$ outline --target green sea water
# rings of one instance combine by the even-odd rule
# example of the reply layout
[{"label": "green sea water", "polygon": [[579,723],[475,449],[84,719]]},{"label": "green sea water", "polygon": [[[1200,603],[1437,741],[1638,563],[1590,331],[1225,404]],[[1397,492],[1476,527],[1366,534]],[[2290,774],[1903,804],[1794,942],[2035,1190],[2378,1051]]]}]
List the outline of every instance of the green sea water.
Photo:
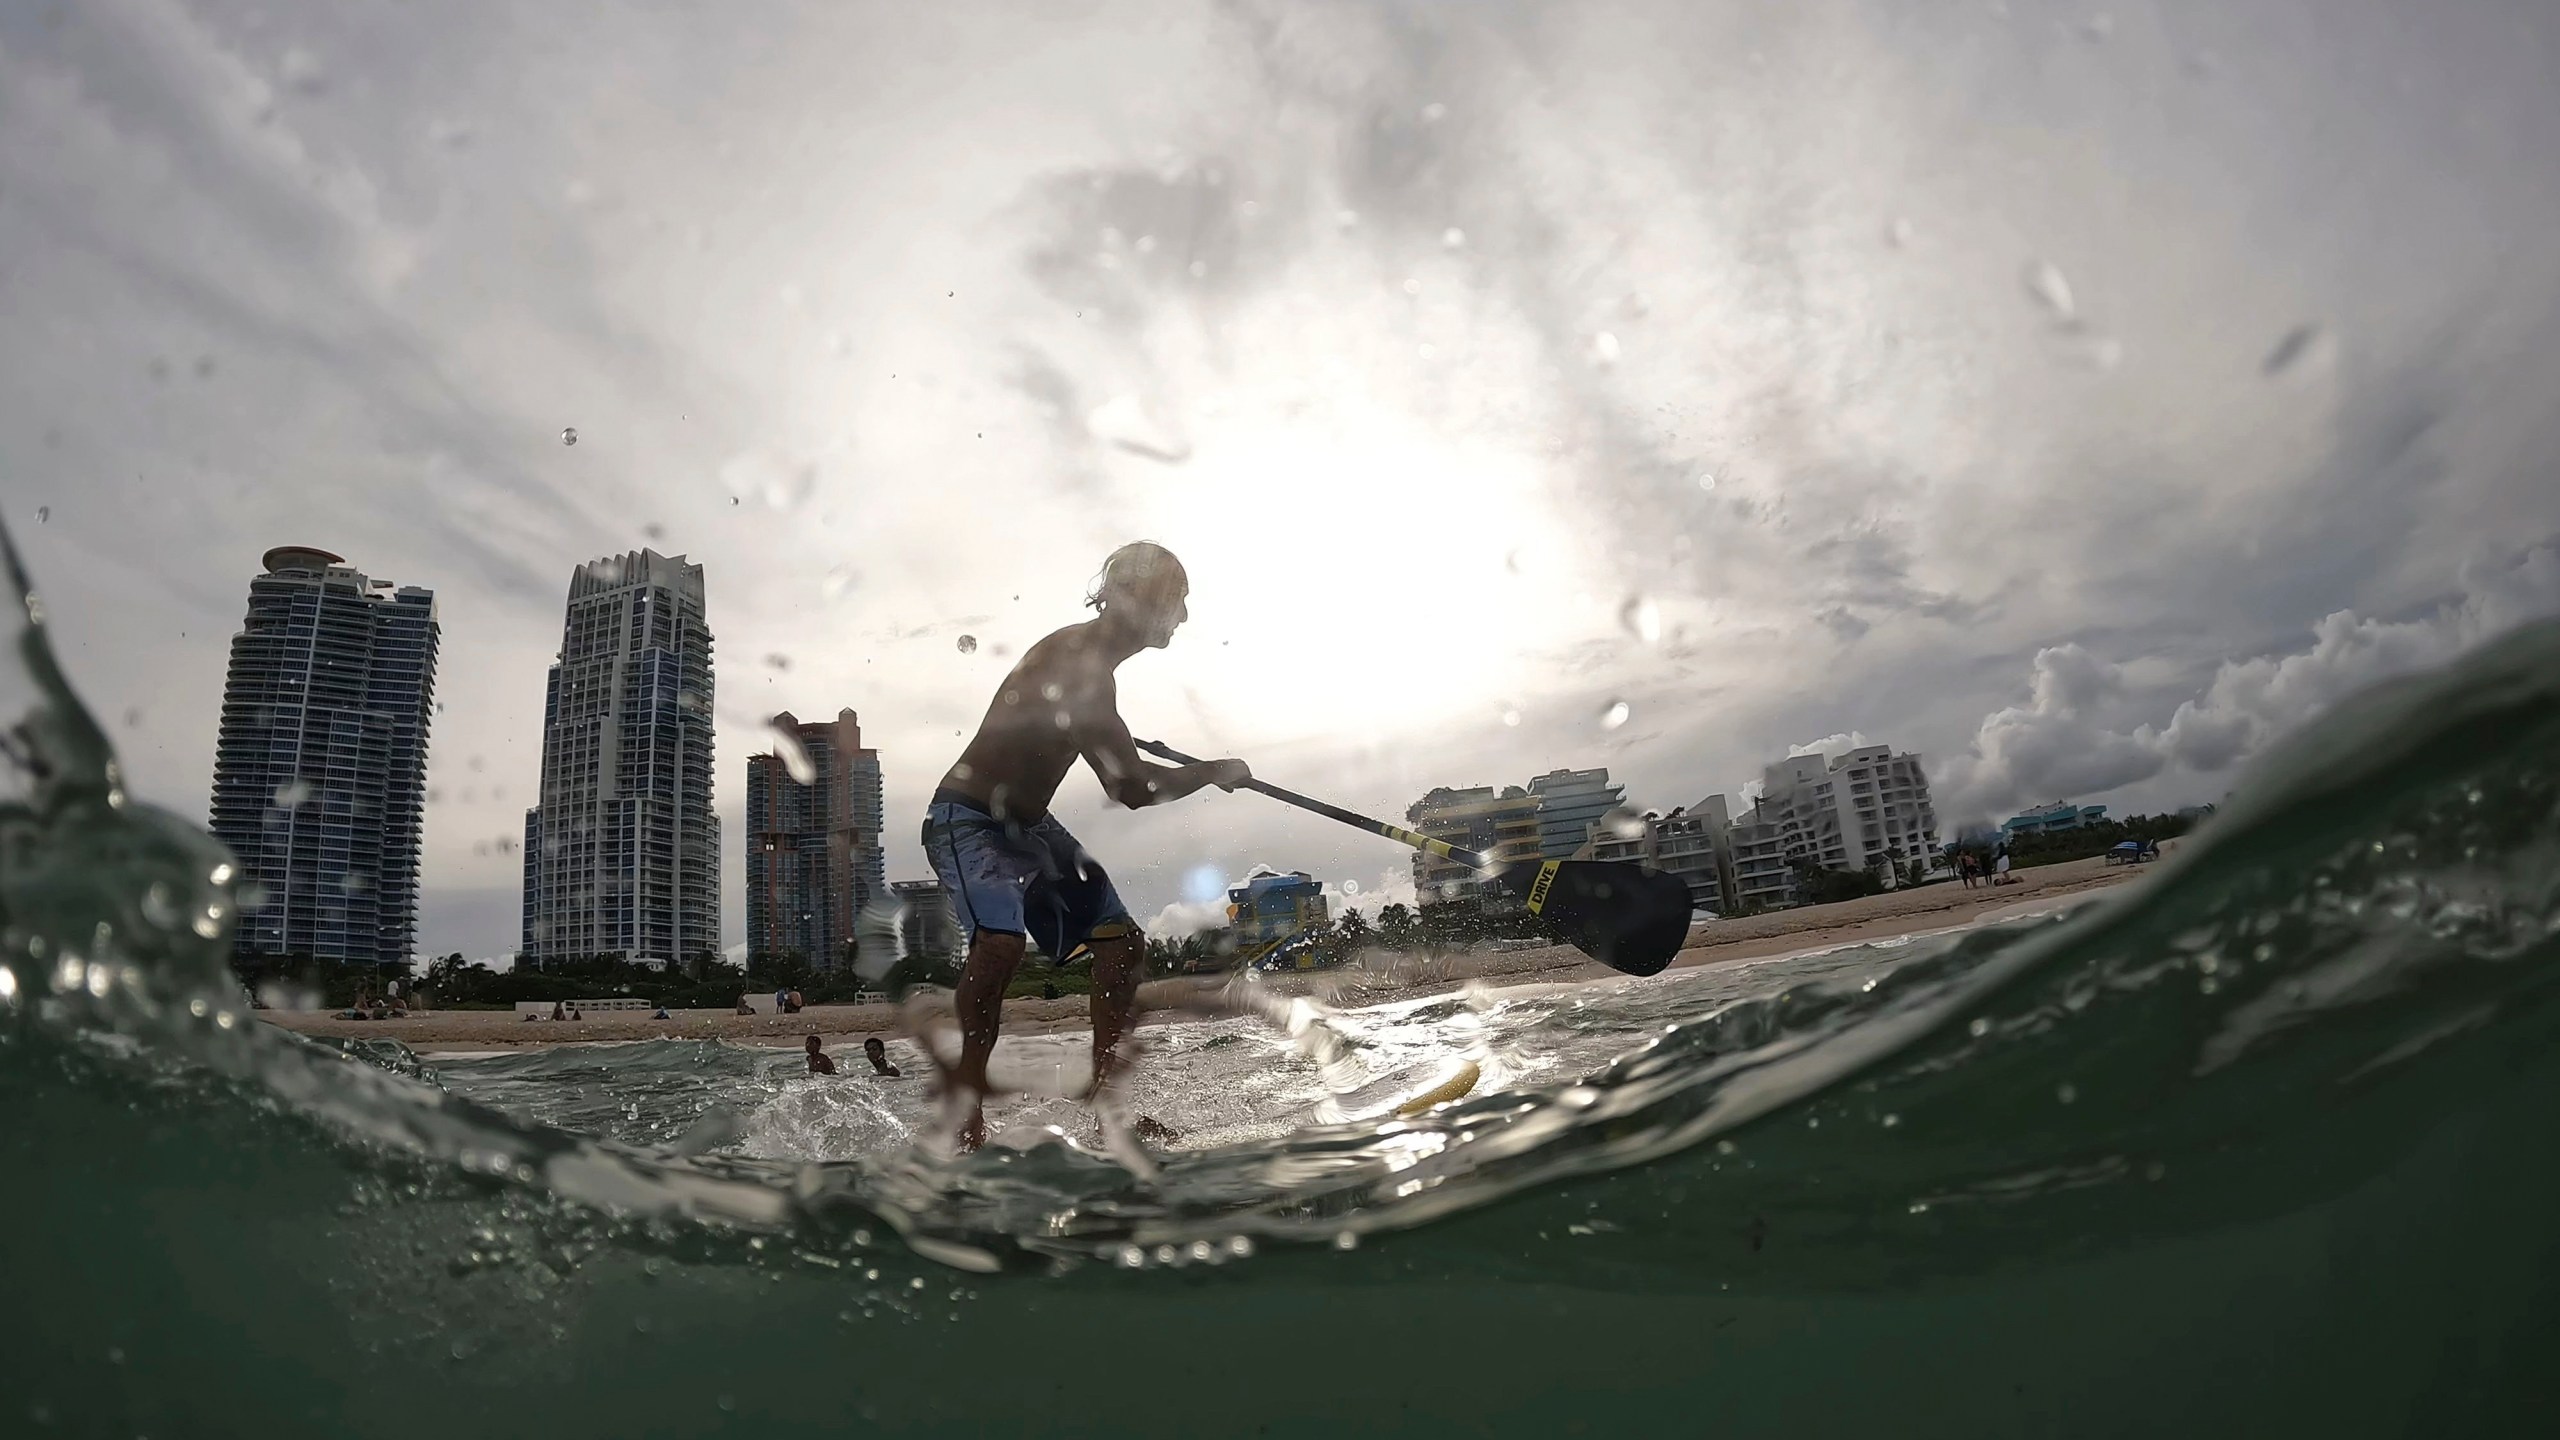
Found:
[{"label": "green sea water", "polygon": [[[0,1434],[141,1436],[1280,1435],[2550,1435],[2559,1417],[2547,1360],[2560,1346],[2560,626],[2520,631],[2440,672],[2361,696],[2258,767],[2233,807],[2145,883],[2067,914],[1934,939],[1582,990],[1484,992],[1332,1013],[1238,991],[1236,1018],[1162,1027],[1134,1101],[1185,1133],[1150,1157],[1039,1081],[1053,1050],[1020,1046],[1000,1144],[966,1160],[938,1156],[920,1085],[796,1076],[788,1056],[677,1042],[423,1063],[388,1042],[326,1048],[254,1023],[223,966],[234,877],[199,830],[122,795],[109,749],[29,622],[0,678],[10,738],[0,835]],[[1486,1080],[1462,1103],[1398,1122],[1391,1101],[1455,1055],[1478,1059]]]}]

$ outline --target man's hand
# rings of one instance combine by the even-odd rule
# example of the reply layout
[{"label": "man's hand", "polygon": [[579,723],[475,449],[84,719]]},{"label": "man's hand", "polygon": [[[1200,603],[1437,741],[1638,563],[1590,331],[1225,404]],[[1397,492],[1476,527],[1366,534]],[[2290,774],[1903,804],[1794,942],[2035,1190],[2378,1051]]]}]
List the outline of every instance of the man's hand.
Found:
[{"label": "man's hand", "polygon": [[1209,782],[1222,790],[1230,793],[1253,778],[1248,765],[1240,759],[1230,758],[1212,762],[1208,768],[1210,773]]}]

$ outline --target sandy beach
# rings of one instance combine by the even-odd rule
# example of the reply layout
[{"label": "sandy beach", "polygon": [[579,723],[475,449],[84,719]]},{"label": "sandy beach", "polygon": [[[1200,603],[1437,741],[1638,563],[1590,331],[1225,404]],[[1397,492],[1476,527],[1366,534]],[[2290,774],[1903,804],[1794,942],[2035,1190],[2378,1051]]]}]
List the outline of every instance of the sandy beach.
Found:
[{"label": "sandy beach", "polygon": [[[2043,909],[2141,877],[2156,867],[2114,865],[2094,858],[2018,871],[2019,884],[1971,889],[1949,882],[1843,902],[1712,922],[1696,927],[1673,966],[1682,968],[1779,955],[1962,927],[1998,911]],[[829,1044],[904,1028],[900,1006],[877,1004],[814,1006],[793,1016],[742,1016],[723,1010],[682,1010],[661,1022],[642,1012],[615,1012],[573,1022],[522,1021],[511,1011],[435,1011],[392,1020],[358,1021],[323,1013],[259,1012],[259,1019],[306,1035],[393,1038],[422,1054],[499,1051],[550,1045],[666,1038],[714,1039],[733,1043],[796,1047],[813,1031]],[[1269,983],[1304,987],[1310,993],[1365,1004],[1430,994],[1476,980],[1497,984],[1563,983],[1610,978],[1616,973],[1565,946],[1476,951],[1433,958],[1382,953],[1375,965],[1270,977]],[[1017,999],[1006,1003],[1005,1025],[1011,1034],[1084,1029],[1088,1023],[1088,997],[1072,995],[1055,1000]],[[1174,978],[1141,987],[1140,1006],[1168,1019],[1183,1016],[1180,1000],[1200,993],[1196,982]]]}]

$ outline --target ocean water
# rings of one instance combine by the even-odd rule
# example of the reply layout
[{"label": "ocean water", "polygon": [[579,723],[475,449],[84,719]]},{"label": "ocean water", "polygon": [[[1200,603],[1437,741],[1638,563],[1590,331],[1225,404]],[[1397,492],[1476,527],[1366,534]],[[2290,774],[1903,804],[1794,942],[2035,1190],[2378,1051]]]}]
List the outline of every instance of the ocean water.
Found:
[{"label": "ocean water", "polygon": [[[2224,815],[2145,882],[2064,914],[1943,937],[1596,987],[1464,992],[1362,1010],[1236,991],[1234,1016],[1157,1027],[1131,1103],[1180,1133],[1153,1153],[1073,1101],[1075,1039],[1008,1041],[998,1145],[948,1157],[920,1079],[807,1078],[796,1055],[680,1041],[423,1062],[389,1042],[323,1047],[251,1022],[222,966],[232,882],[219,849],[192,825],[123,796],[109,746],[55,666],[32,597],[0,688],[9,727],[0,826],[0,1434],[326,1436],[913,1434],[2468,1435],[2554,1433],[2560,1292],[2560,626],[2518,632],[2445,670],[2359,697],[2257,767]],[[1404,1119],[1394,1105],[1464,1060],[1483,1073],[1465,1100]]]}]

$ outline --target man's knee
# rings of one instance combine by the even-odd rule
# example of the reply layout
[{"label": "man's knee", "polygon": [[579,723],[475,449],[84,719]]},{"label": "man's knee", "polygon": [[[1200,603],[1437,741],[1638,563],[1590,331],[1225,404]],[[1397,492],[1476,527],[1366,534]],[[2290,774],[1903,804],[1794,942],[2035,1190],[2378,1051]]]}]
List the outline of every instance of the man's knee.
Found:
[{"label": "man's knee", "polygon": [[979,931],[973,936],[966,961],[970,968],[999,969],[1008,973],[1017,966],[1025,954],[1026,940],[1024,935],[997,931]]}]

